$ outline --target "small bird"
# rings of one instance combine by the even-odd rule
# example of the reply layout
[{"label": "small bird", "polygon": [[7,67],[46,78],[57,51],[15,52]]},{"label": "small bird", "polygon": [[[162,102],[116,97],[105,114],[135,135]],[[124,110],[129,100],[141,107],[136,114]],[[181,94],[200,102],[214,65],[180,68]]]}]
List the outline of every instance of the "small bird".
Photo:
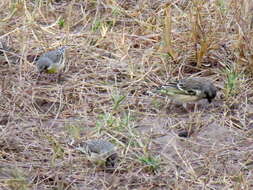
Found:
[{"label": "small bird", "polygon": [[41,72],[45,72],[50,74],[55,73],[57,73],[64,68],[66,57],[65,55],[66,45],[55,50],[50,51],[45,53],[40,56],[36,63],[38,71],[41,73]]},{"label": "small bird", "polygon": [[217,93],[217,89],[208,79],[200,77],[197,78],[191,77],[187,78],[185,78],[174,82],[170,82],[169,84],[162,86],[156,90],[162,94],[167,95],[170,99],[180,103],[185,103],[197,101],[203,99],[207,99],[210,104],[215,97]]},{"label": "small bird", "polygon": [[108,141],[100,139],[92,139],[94,140],[90,140],[80,143],[78,148],[75,148],[78,150],[88,155],[88,159],[92,162],[94,162],[98,164],[99,165],[104,165],[109,168],[109,167],[112,168],[114,167],[117,161],[118,156],[116,150],[117,152],[117,147],[113,144]]}]

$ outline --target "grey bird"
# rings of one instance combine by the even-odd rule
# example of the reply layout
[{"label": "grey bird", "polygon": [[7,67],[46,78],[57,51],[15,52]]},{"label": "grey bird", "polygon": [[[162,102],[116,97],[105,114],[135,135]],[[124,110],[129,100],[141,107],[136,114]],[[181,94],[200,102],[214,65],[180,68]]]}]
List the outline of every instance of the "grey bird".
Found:
[{"label": "grey bird", "polygon": [[55,50],[49,51],[45,53],[40,56],[36,63],[37,68],[40,73],[43,72],[50,73],[57,73],[64,68],[65,64],[66,57],[65,52],[65,51],[67,47],[66,45]]},{"label": "grey bird", "polygon": [[162,86],[161,87],[157,89],[157,92],[168,96],[170,99],[180,103],[185,103],[197,101],[203,99],[207,99],[210,104],[215,97],[217,93],[217,88],[207,79],[202,77],[198,77],[194,78],[195,77],[188,77],[190,78],[185,78],[174,82],[170,82],[166,85]]},{"label": "grey bird", "polygon": [[84,142],[80,143],[79,147],[77,148],[76,149],[88,155],[88,159],[92,162],[96,163],[99,165],[104,165],[108,168],[114,168],[117,161],[118,156],[116,150],[117,152],[117,147],[113,144],[108,141],[100,139],[91,139],[93,140],[88,140]]}]

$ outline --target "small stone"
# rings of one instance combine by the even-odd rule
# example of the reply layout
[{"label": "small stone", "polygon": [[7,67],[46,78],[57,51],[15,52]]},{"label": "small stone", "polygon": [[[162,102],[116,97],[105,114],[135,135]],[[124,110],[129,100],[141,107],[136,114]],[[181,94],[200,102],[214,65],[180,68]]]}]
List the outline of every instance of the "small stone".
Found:
[{"label": "small stone", "polygon": [[183,132],[179,132],[178,135],[180,137],[184,137],[185,138],[189,137],[189,135],[188,131],[181,131]]}]

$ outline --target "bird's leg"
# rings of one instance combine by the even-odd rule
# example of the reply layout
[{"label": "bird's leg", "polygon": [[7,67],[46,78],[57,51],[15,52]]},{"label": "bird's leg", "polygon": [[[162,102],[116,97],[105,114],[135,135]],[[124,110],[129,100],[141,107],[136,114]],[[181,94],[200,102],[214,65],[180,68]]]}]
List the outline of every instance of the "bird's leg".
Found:
[{"label": "bird's leg", "polygon": [[38,74],[36,79],[39,80],[41,77],[41,73]]},{"label": "bird's leg", "polygon": [[188,112],[188,104],[187,103],[183,103],[182,105],[184,109]]},{"label": "bird's leg", "polygon": [[38,84],[41,78],[41,73],[39,73],[36,78],[37,83],[36,81],[37,85]]},{"label": "bird's leg", "polygon": [[190,113],[191,112],[195,112],[197,109],[197,105],[195,102],[194,105],[189,103],[183,103],[183,106],[186,111]]},{"label": "bird's leg", "polygon": [[60,71],[57,75],[57,83],[60,83],[62,74]]},{"label": "bird's leg", "polygon": [[165,112],[170,113],[171,111],[173,100],[169,100],[168,102],[168,98],[165,102],[166,102],[165,107],[167,111]]},{"label": "bird's leg", "polygon": [[189,113],[193,111],[191,105],[190,105],[187,103],[183,103],[183,107],[185,110],[185,111]]},{"label": "bird's leg", "polygon": [[170,114],[171,112],[171,106],[172,108],[171,103],[169,103],[167,107],[167,105],[165,106],[166,110],[165,110],[167,114]]},{"label": "bird's leg", "polygon": [[195,101],[194,106],[194,112],[198,111],[198,105]]}]

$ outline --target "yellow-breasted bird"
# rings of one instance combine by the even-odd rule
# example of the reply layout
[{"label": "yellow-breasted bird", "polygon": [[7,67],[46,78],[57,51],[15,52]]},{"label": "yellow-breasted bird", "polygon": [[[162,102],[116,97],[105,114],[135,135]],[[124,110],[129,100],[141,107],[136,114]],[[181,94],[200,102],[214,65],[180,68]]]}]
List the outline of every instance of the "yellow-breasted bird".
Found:
[{"label": "yellow-breasted bird", "polygon": [[117,151],[117,147],[113,144],[108,141],[100,139],[94,139],[83,142],[82,141],[76,149],[88,155],[88,159],[92,162],[96,163],[99,165],[104,165],[108,168],[114,168],[117,161],[118,156]]},{"label": "yellow-breasted bird", "polygon": [[49,51],[45,53],[40,56],[36,63],[37,68],[40,73],[43,72],[50,73],[56,73],[63,69],[65,65],[66,55],[65,56],[65,51],[67,47],[66,45],[55,50]]},{"label": "yellow-breasted bird", "polygon": [[167,95],[170,99],[180,103],[185,103],[197,101],[203,99],[207,99],[210,104],[215,97],[217,93],[217,89],[208,79],[201,77],[188,77],[190,78],[185,78],[174,82],[170,82],[166,85],[162,86],[156,90],[162,94]]}]

